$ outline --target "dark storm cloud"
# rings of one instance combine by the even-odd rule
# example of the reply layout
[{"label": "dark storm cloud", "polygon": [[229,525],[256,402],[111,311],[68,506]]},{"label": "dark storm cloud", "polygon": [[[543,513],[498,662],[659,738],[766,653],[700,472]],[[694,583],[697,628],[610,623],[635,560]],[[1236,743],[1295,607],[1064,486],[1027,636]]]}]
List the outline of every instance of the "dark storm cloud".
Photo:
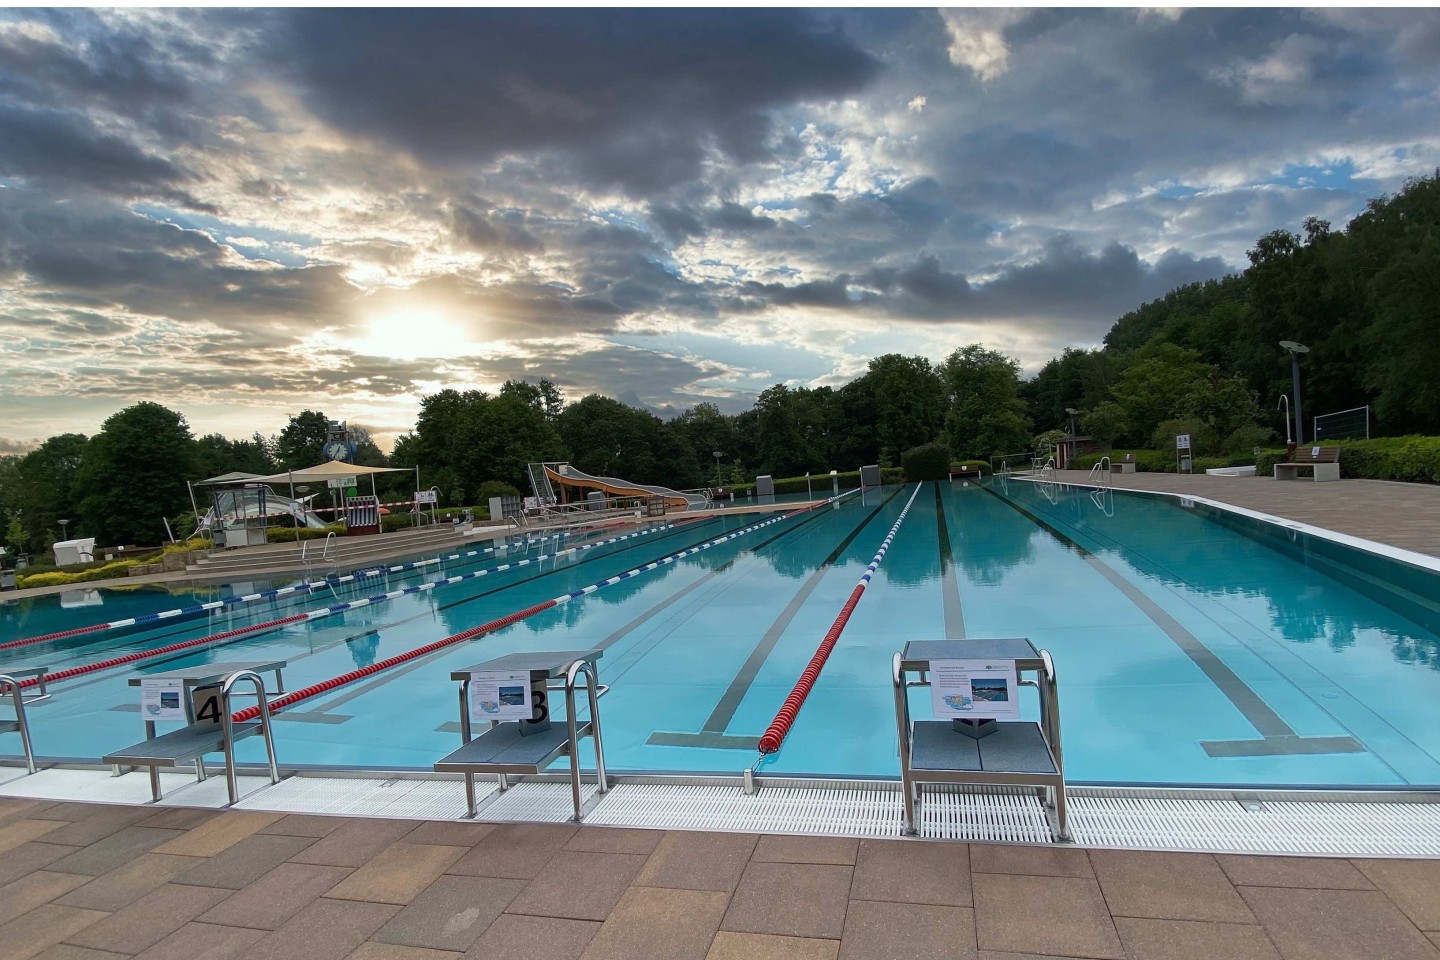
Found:
[{"label": "dark storm cloud", "polygon": [[228,250],[203,233],[147,219],[98,200],[73,200],[62,205],[35,191],[0,191],[0,275],[22,279],[27,287],[46,299],[82,306],[120,308],[134,313],[180,320],[206,320],[242,331],[259,344],[288,341],[317,322],[332,318],[354,294],[335,265],[295,269],[269,269],[240,266],[228,256]]},{"label": "dark storm cloud", "polygon": [[509,153],[561,153],[578,159],[572,172],[584,182],[618,184],[645,194],[695,178],[707,148],[740,163],[764,159],[772,132],[766,110],[807,98],[827,99],[858,91],[880,69],[877,61],[820,18],[805,11],[722,10],[509,10],[462,11],[310,10],[289,13],[274,52],[296,73],[310,107],[339,128],[388,141],[432,163],[469,165]]},{"label": "dark storm cloud", "polygon": [[523,214],[509,214],[496,210],[482,212],[463,205],[454,207],[450,212],[450,225],[455,236],[467,247],[481,252],[513,251],[538,251],[543,249],[543,245],[537,237],[526,228]]}]

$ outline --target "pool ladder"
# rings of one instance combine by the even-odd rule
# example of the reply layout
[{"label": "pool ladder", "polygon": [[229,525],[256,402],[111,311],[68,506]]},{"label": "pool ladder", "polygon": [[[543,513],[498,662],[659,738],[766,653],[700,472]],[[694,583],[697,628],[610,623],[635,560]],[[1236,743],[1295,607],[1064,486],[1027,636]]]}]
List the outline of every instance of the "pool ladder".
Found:
[{"label": "pool ladder", "polygon": [[1108,455],[1102,457],[1100,461],[1093,465],[1089,473],[1089,481],[1099,484],[1110,484],[1113,470],[1110,457]]}]

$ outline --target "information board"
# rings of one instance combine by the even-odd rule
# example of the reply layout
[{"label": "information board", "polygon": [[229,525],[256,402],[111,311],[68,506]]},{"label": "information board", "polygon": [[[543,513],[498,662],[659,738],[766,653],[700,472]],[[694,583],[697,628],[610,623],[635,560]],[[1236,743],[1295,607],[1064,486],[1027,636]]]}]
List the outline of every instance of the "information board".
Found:
[{"label": "information board", "polygon": [[141,712],[146,720],[157,720],[186,719],[183,701],[183,681],[178,678],[162,678],[160,679],[141,679]]},{"label": "information board", "polygon": [[1018,676],[1014,660],[956,660],[930,660],[930,678],[933,710],[937,717],[981,719],[1020,719]]},{"label": "information board", "polygon": [[433,504],[437,503],[438,495],[438,491],[434,489],[419,491],[415,491],[415,502],[421,504]]},{"label": "information board", "polygon": [[1177,435],[1176,440],[1176,450],[1189,450],[1191,447],[1191,435]]},{"label": "information board", "polygon": [[488,720],[531,720],[534,714],[530,676],[529,672],[478,671],[471,673],[470,691],[470,708],[472,718]]}]

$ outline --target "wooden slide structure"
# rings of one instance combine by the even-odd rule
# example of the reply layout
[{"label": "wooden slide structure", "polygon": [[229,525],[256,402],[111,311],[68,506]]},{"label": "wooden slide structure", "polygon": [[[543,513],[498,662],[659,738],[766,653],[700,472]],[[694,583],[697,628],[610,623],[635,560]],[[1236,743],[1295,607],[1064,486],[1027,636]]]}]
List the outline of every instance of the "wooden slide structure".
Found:
[{"label": "wooden slide structure", "polygon": [[663,497],[670,507],[683,509],[708,502],[708,496],[702,493],[686,493],[663,486],[636,483],[615,478],[593,476],[580,471],[568,463],[547,463],[543,465],[547,477],[553,484],[601,491],[611,497]]}]

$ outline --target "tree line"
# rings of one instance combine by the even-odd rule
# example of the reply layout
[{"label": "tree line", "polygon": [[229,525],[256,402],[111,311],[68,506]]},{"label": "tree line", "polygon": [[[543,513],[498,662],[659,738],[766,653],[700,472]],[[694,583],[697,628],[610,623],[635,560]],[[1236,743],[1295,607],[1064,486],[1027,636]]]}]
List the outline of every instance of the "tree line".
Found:
[{"label": "tree line", "polygon": [[[1176,433],[1191,433],[1199,454],[1242,452],[1275,441],[1284,424],[1275,402],[1291,389],[1289,356],[1278,342],[1297,340],[1312,348],[1302,361],[1305,410],[1314,414],[1373,403],[1377,436],[1440,430],[1440,177],[1410,181],[1397,195],[1376,198],[1341,231],[1314,217],[1303,222],[1303,236],[1278,229],[1258,239],[1243,273],[1181,287],[1120,317],[1097,349],[1067,349],[1024,381],[1017,360],[977,343],[958,348],[940,362],[895,353],[873,358],[862,376],[838,388],[775,385],[761,392],[752,408],[734,416],[703,402],[669,420],[595,393],[569,403],[553,383],[512,380],[493,391],[447,389],[423,398],[416,425],[384,456],[362,427],[351,424],[359,464],[420,468],[422,484],[437,486],[448,504],[478,503],[487,482],[527,490],[526,463],[562,459],[587,472],[682,488],[749,483],[758,473],[784,477],[872,463],[896,465],[905,451],[940,439],[956,460],[1031,450],[1044,436],[1067,430],[1075,408],[1077,432],[1123,448],[1167,447]],[[194,438],[183,415],[154,403],[140,403],[109,417],[96,435],[66,434],[50,438],[30,454],[0,458],[0,526],[11,549],[41,551],[58,538],[64,518],[70,535],[95,536],[100,542],[154,544],[164,537],[162,518],[180,519],[191,511],[184,481],[237,470],[262,475],[321,463],[327,416],[304,410],[273,436],[233,440],[216,433]],[[383,481],[382,493],[403,499],[413,478],[403,473]]]}]

